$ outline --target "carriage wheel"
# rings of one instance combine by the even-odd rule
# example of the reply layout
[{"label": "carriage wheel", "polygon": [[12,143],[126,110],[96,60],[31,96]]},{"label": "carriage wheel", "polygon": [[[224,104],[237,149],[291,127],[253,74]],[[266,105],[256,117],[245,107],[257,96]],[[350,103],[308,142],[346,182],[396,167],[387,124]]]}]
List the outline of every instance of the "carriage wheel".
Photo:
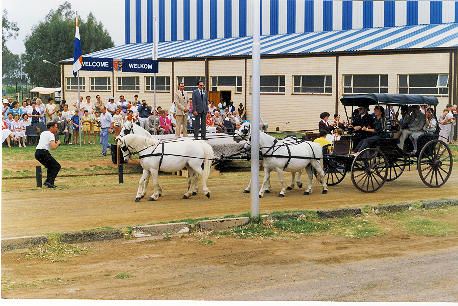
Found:
[{"label": "carriage wheel", "polygon": [[453,160],[451,151],[445,142],[438,140],[432,140],[423,147],[418,157],[417,168],[421,179],[425,185],[432,188],[436,188],[441,186],[446,183],[451,174],[453,165]]},{"label": "carriage wheel", "polygon": [[325,172],[326,182],[328,186],[333,186],[339,184],[344,178],[346,174],[346,167],[345,163],[342,163],[342,162],[332,158],[326,158],[326,156],[323,160],[324,172]]},{"label": "carriage wheel", "polygon": [[400,177],[404,170],[406,166],[407,162],[407,157],[400,154],[402,153],[399,152],[394,154],[396,154],[397,155],[390,156],[388,162],[388,168],[387,181],[393,181]]},{"label": "carriage wheel", "polygon": [[351,176],[354,186],[361,191],[367,193],[375,192],[382,187],[386,180],[388,172],[387,161],[384,154],[376,149],[369,148],[360,152],[360,154],[353,159],[351,170]]}]

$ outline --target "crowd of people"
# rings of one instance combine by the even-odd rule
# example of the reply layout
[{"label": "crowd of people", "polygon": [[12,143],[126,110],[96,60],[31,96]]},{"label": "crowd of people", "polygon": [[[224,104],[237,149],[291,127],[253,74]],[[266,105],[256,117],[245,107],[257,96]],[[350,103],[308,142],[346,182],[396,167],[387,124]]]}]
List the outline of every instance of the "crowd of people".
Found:
[{"label": "crowd of people", "polygon": [[345,129],[353,134],[353,150],[352,154],[357,154],[366,148],[373,147],[381,138],[391,138],[398,139],[398,146],[401,150],[406,151],[405,142],[409,138],[413,147],[410,152],[416,154],[418,147],[418,139],[423,135],[432,135],[439,132],[439,139],[447,143],[453,142],[454,132],[453,126],[456,125],[456,117],[457,113],[453,105],[448,105],[442,112],[437,121],[433,107],[415,105],[407,106],[401,106],[396,112],[392,106],[383,107],[378,105],[374,107],[373,113],[369,114],[369,108],[362,106],[355,110],[352,115],[349,122],[340,119],[340,114],[334,114],[334,120],[329,120],[330,115],[327,111],[320,114],[320,121],[318,125],[320,137],[315,140],[323,146],[331,144],[335,141],[340,139]]}]

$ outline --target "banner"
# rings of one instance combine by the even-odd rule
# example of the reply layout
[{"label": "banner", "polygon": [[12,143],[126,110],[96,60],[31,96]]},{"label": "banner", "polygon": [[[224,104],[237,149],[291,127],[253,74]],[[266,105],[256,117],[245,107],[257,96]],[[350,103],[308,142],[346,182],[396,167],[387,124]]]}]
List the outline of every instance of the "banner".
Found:
[{"label": "banner", "polygon": [[122,62],[122,71],[125,72],[151,73],[157,73],[158,71],[158,61],[143,59],[123,59]]},{"label": "banner", "polygon": [[113,59],[111,58],[101,58],[83,57],[82,61],[83,61],[82,67],[81,70],[90,71],[112,71],[113,69]]}]

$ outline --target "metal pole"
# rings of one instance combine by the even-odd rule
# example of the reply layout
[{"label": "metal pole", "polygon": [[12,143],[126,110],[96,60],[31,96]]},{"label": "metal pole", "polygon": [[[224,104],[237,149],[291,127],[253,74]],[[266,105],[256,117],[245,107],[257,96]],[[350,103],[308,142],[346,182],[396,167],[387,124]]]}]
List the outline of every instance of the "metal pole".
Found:
[{"label": "metal pole", "polygon": [[[77,103],[78,111],[78,117],[80,117],[80,92],[79,75],[79,70],[78,69],[77,74],[78,94]],[[79,118],[79,141],[80,147],[82,147],[81,134],[81,118]]]},{"label": "metal pole", "polygon": [[[152,56],[153,60],[157,60],[158,54],[158,34],[159,36],[158,29],[158,25],[156,16],[154,16],[153,19],[154,25],[153,46]],[[153,121],[153,130],[155,135],[156,133],[156,73],[154,73],[154,85],[153,83],[154,89],[154,96]]]},{"label": "metal pole", "polygon": [[251,127],[251,217],[259,217],[259,149],[260,127],[260,20],[259,11],[260,5],[259,0],[252,0],[252,27],[253,35],[252,58],[252,104]]}]

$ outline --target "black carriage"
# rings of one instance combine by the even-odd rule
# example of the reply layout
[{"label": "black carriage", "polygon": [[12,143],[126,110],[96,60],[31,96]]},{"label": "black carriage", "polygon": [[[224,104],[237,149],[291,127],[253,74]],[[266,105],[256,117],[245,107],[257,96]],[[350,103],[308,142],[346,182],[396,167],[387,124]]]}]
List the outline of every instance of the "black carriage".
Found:
[{"label": "black carriage", "polygon": [[[332,145],[332,153],[325,154],[323,162],[328,186],[336,185],[342,181],[349,171],[354,186],[361,191],[367,193],[374,192],[381,188],[386,181],[395,181],[407,167],[416,166],[421,180],[427,186],[433,188],[439,187],[446,183],[452,171],[453,161],[451,150],[446,143],[439,139],[439,123],[434,113],[437,124],[436,132],[429,134],[425,134],[419,137],[417,144],[418,148],[415,153],[411,152],[412,144],[408,137],[403,150],[398,147],[398,140],[395,136],[397,131],[397,124],[396,119],[386,119],[384,127],[386,136],[379,140],[375,146],[364,149],[358,154],[351,154],[354,143],[354,133],[350,130]],[[437,98],[418,95],[380,94],[364,94],[358,95],[345,96],[341,100],[347,115],[347,107],[351,107],[352,117],[354,108],[380,105],[384,107],[390,106],[397,107],[397,115],[402,106],[437,106],[438,102]]]}]

